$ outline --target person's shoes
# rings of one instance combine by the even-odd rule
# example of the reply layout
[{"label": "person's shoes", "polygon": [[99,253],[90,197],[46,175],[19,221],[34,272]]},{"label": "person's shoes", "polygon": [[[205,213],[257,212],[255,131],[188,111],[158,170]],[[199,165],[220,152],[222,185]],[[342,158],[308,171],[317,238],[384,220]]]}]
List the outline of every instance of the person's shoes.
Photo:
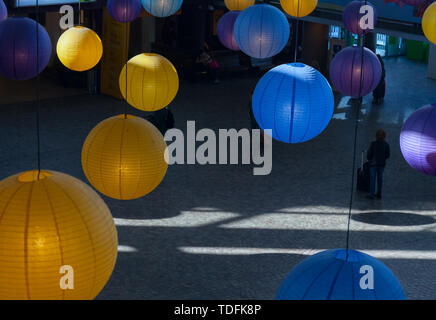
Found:
[{"label": "person's shoes", "polygon": [[366,198],[373,200],[375,197],[371,195],[367,195]]},{"label": "person's shoes", "polygon": [[382,197],[381,194],[376,194],[375,197],[379,199],[383,198]]}]

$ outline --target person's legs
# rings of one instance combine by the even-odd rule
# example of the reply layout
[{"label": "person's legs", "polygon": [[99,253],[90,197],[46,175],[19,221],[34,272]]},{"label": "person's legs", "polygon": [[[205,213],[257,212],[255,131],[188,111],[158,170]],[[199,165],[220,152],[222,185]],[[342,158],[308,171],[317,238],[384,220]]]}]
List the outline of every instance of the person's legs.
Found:
[{"label": "person's legs", "polygon": [[373,198],[375,194],[375,187],[376,171],[376,167],[370,167],[370,194],[369,196]]},{"label": "person's legs", "polygon": [[381,198],[382,192],[383,175],[384,169],[383,167],[378,167],[377,170],[377,197]]}]

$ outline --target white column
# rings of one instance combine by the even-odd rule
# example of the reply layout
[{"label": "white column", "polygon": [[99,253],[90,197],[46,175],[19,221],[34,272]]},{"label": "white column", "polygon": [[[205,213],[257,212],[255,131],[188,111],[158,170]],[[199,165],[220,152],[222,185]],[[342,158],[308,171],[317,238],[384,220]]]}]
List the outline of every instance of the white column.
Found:
[{"label": "white column", "polygon": [[436,45],[432,44],[431,43],[430,47],[429,57],[428,62],[427,77],[432,79],[436,79]]}]

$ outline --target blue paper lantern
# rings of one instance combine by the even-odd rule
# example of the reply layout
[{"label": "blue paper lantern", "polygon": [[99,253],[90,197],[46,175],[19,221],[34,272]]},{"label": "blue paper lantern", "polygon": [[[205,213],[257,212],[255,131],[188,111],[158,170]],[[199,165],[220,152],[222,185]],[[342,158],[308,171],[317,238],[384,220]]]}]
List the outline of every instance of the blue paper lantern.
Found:
[{"label": "blue paper lantern", "polygon": [[[45,69],[49,61],[52,50],[51,42],[47,31],[39,24],[36,21],[29,18],[13,17],[0,22],[0,74],[8,78],[16,80],[26,80],[34,77]],[[37,35],[36,30],[38,30],[38,58],[39,63],[37,63]]]},{"label": "blue paper lantern", "polygon": [[258,83],[255,89],[252,103],[253,113],[257,122],[262,129],[271,129],[273,138],[280,141],[288,143],[298,143],[307,141],[317,136],[326,128],[332,117],[334,109],[334,99],[331,87],[323,75],[315,69],[302,63],[292,63],[281,65],[272,69],[263,76]]},{"label": "blue paper lantern", "polygon": [[7,7],[6,7],[5,3],[1,0],[0,1],[0,22],[7,19],[8,15]]},{"label": "blue paper lantern", "polygon": [[182,4],[183,0],[141,0],[144,8],[147,12],[154,16],[159,17],[167,17],[172,15],[177,12],[180,8]]},{"label": "blue paper lantern", "polygon": [[277,8],[267,4],[256,5],[251,6],[241,12],[235,22],[234,31],[234,35],[236,42],[241,50],[246,54],[255,58],[268,58],[274,56],[283,50],[289,39],[290,33],[289,23],[285,15]]},{"label": "blue paper lantern", "polygon": [[237,18],[240,12],[241,11],[229,11],[221,17],[218,22],[217,29],[217,34],[218,38],[223,45],[227,48],[238,52],[239,48],[234,37],[234,25]]},{"label": "blue paper lantern", "polygon": [[109,13],[113,19],[119,22],[126,23],[132,21],[138,17],[142,9],[141,0],[107,0],[107,8]]},{"label": "blue paper lantern", "polygon": [[403,300],[407,298],[399,282],[391,270],[380,261],[371,256],[361,252],[353,250],[348,250],[348,258],[346,249],[333,249],[323,251],[305,259],[293,269],[282,283],[278,291],[276,298],[278,300]]}]

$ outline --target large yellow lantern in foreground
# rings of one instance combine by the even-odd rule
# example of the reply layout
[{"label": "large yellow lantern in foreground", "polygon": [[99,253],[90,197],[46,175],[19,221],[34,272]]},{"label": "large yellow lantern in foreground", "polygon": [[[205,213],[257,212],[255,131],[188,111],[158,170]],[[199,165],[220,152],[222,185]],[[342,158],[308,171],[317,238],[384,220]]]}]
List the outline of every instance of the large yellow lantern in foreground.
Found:
[{"label": "large yellow lantern in foreground", "polygon": [[126,79],[126,64],[122,70],[119,79],[119,85],[122,94],[125,100],[127,90],[127,102],[135,108],[145,111],[156,111],[161,109],[168,105],[175,97],[178,91],[179,85],[179,78],[176,70],[170,61],[161,55],[150,53],[142,53],[130,59],[127,64],[127,82]]},{"label": "large yellow lantern in foreground", "polygon": [[226,7],[231,11],[241,11],[255,4],[255,0],[224,0]]},{"label": "large yellow lantern in foreground", "polygon": [[74,177],[54,171],[41,171],[39,175],[37,171],[29,171],[17,174],[0,181],[0,299],[92,299],[101,291],[110,277],[116,261],[118,243],[116,230],[110,211],[104,202],[92,188]]},{"label": "large yellow lantern in foreground", "polygon": [[129,115],[119,115],[100,122],[89,134],[85,141],[82,151],[82,168],[89,182],[99,191],[109,197],[122,200],[127,200],[139,198],[147,194],[157,187],[164,177],[168,166],[166,159],[166,144],[162,135],[157,128],[145,119]]},{"label": "large yellow lantern in foreground", "polygon": [[434,44],[436,44],[436,2],[434,2],[428,7],[424,13],[422,20],[422,25],[423,31],[428,40]]},{"label": "large yellow lantern in foreground", "polygon": [[103,51],[102,43],[98,35],[92,30],[88,28],[80,26],[76,26],[65,31],[60,37],[57,44],[57,54],[63,65],[72,70],[77,71],[85,71],[94,67],[101,59]]},{"label": "large yellow lantern in foreground", "polygon": [[280,0],[280,3],[284,11],[290,15],[290,16],[297,17],[304,17],[310,14],[316,9],[318,2],[318,0]]}]

